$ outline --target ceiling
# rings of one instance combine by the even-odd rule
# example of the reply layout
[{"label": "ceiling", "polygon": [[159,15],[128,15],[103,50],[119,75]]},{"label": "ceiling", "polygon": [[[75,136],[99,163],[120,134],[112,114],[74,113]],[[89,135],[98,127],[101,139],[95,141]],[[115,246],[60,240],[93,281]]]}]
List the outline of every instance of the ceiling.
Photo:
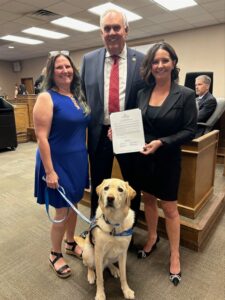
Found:
[{"label": "ceiling", "polygon": [[[62,1],[58,0],[0,0],[0,36],[11,34],[42,40],[45,43],[37,45],[27,45],[5,41],[0,39],[0,60],[11,61],[22,60],[35,57],[46,56],[49,51],[54,50],[79,50],[103,45],[98,31],[93,31],[89,33],[85,33],[61,27],[50,23],[53,20],[62,16],[68,16],[97,25],[99,25],[99,17],[87,11],[91,7],[102,4],[109,1],[95,0],[66,0]],[[225,0],[196,0],[199,6],[196,6],[171,12],[159,6],[150,0],[117,0],[112,2],[141,15],[143,19],[130,23],[130,27],[128,40],[157,36],[163,34],[218,24],[225,23]],[[34,26],[69,34],[68,38],[58,40],[48,39],[20,32],[32,26]],[[35,12],[41,9],[52,12],[54,16],[35,15]],[[15,49],[9,49],[8,45],[13,45]]]}]

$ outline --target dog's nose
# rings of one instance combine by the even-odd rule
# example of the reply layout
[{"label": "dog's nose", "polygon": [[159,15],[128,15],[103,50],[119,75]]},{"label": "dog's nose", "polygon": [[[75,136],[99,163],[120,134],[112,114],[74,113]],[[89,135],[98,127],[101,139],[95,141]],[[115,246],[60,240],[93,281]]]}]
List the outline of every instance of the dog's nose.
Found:
[{"label": "dog's nose", "polygon": [[108,202],[112,202],[116,199],[112,196],[108,196],[107,199]]},{"label": "dog's nose", "polygon": [[114,200],[115,200],[114,196],[107,196],[107,203],[106,207],[114,207]]}]

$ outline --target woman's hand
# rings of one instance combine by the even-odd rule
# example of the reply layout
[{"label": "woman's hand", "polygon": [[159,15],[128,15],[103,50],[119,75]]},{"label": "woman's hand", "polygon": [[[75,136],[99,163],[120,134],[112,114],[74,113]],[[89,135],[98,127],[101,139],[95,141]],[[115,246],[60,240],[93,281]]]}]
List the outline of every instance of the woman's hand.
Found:
[{"label": "woman's hand", "polygon": [[154,140],[148,144],[144,144],[146,145],[144,146],[142,151],[140,151],[142,154],[147,155],[155,153],[158,148],[162,146],[162,142],[159,140]]},{"label": "woman's hand", "polygon": [[112,141],[112,131],[111,126],[108,130],[108,131],[107,135],[110,140]]},{"label": "woman's hand", "polygon": [[56,189],[59,187],[58,180],[58,176],[54,170],[51,171],[47,173],[46,174],[46,183],[49,188]]}]

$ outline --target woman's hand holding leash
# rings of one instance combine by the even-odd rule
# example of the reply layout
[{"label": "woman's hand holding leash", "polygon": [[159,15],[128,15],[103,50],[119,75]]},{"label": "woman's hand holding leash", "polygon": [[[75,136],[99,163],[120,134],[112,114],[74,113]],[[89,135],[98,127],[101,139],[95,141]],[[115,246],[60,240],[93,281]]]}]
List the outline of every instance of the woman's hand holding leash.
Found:
[{"label": "woman's hand holding leash", "polygon": [[58,176],[54,170],[49,171],[51,172],[46,173],[46,183],[49,188],[56,189],[59,187],[58,178],[59,180]]}]

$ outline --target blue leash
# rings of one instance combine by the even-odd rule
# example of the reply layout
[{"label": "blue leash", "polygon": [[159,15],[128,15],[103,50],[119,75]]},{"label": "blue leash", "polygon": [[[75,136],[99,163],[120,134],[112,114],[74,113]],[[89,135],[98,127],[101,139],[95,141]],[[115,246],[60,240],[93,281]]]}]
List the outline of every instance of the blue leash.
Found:
[{"label": "blue leash", "polygon": [[[73,204],[66,196],[66,193],[63,187],[59,185],[59,186],[57,189],[57,190],[66,202],[67,202],[77,215],[78,215],[85,221],[89,224],[91,224],[91,221],[78,210]],[[45,203],[46,211],[48,215],[49,220],[54,223],[60,223],[64,221],[67,217],[69,212],[69,208],[68,206],[67,213],[67,214],[63,219],[59,220],[53,220],[50,215],[49,212],[49,197],[47,187],[45,189]],[[46,183],[46,180],[44,176],[42,178]]]}]

